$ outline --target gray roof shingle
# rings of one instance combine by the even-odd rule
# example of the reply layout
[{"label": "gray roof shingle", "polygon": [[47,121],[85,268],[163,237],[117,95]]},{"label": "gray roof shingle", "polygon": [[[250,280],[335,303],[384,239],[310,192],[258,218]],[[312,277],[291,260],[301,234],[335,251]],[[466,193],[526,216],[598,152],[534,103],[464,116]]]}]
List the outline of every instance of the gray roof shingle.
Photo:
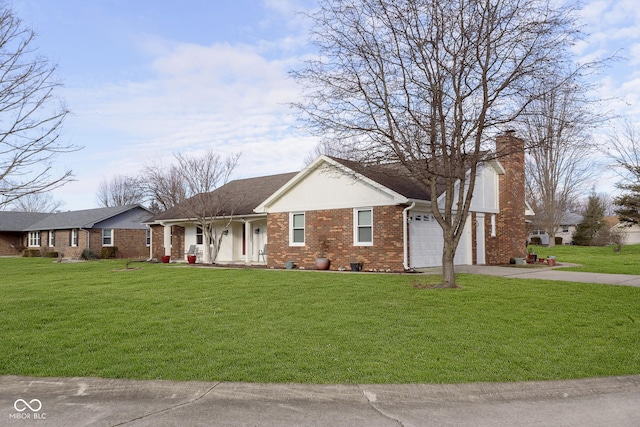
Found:
[{"label": "gray roof shingle", "polygon": [[[208,200],[219,201],[220,208],[213,206],[209,216],[242,215],[249,215],[254,214],[254,209],[297,174],[296,172],[282,174],[235,180],[229,182],[210,193],[205,196]],[[197,202],[201,195],[197,195],[182,203],[150,218],[147,222],[159,221],[173,219],[185,219],[190,217],[189,203]]]},{"label": "gray roof shingle", "polygon": [[22,232],[31,225],[50,215],[51,214],[45,213],[22,212],[4,211],[0,211],[0,231],[11,232]]},{"label": "gray roof shingle", "polygon": [[139,205],[127,205],[121,206],[72,211],[61,212],[50,214],[36,222],[24,228],[24,231],[53,230],[60,229],[85,228],[92,228],[96,224],[120,214],[139,207]]}]

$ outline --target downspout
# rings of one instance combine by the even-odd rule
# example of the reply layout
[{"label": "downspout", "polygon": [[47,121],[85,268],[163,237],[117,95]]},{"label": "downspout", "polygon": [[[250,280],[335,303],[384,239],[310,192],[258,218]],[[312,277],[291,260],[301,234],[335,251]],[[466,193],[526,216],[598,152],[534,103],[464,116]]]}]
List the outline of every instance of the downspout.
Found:
[{"label": "downspout", "polygon": [[409,270],[409,264],[408,266],[409,261],[408,234],[408,211],[414,208],[417,203],[413,202],[403,210],[403,257],[404,255],[403,262],[403,266],[405,270]]}]

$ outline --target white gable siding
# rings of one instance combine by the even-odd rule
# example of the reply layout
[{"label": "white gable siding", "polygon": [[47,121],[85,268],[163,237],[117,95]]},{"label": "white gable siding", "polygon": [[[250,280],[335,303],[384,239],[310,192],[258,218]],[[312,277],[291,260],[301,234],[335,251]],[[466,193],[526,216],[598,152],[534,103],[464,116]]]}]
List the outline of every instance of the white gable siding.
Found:
[{"label": "white gable siding", "polygon": [[471,205],[471,211],[482,212],[488,212],[497,213],[499,209],[498,190],[498,175],[494,169],[490,167],[485,167],[481,166],[479,169]]},{"label": "white gable siding", "polygon": [[[493,167],[479,165],[470,210],[476,212],[483,212],[498,213],[499,209],[498,186],[498,174]],[[439,197],[439,206],[444,208],[444,194]],[[459,188],[459,183],[456,185],[454,197],[458,198]]]},{"label": "white gable siding", "polygon": [[315,170],[269,205],[267,209],[268,212],[283,212],[316,210],[350,208],[366,206],[380,206],[397,204],[392,195],[361,180],[357,180],[336,168],[328,166],[324,166]]}]

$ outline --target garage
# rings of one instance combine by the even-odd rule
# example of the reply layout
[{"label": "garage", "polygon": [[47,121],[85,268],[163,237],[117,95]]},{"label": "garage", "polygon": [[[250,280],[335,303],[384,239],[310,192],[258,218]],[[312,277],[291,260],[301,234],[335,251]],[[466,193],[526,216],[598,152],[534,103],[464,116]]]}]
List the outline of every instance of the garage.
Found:
[{"label": "garage", "polygon": [[[410,243],[409,248],[410,267],[415,268],[432,267],[441,266],[442,262],[443,240],[442,231],[434,216],[428,213],[420,213],[416,212],[409,216],[410,221],[409,226]],[[471,248],[470,241],[469,224],[467,224],[458,246],[454,260],[455,265],[471,264]]]}]

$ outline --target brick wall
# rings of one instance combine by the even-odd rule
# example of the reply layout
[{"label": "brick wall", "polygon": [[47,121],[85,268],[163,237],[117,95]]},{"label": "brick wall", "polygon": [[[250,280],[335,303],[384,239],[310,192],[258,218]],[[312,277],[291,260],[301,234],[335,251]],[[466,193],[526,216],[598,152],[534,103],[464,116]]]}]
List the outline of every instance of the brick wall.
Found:
[{"label": "brick wall", "polygon": [[180,226],[172,226],[172,230],[171,232],[172,236],[171,259],[176,260],[184,259],[184,254],[185,250],[184,248],[185,232],[185,228]]},{"label": "brick wall", "polygon": [[151,225],[152,243],[152,252],[151,257],[160,260],[165,253],[164,242],[164,227],[160,225]]},{"label": "brick wall", "polygon": [[23,241],[23,233],[19,232],[0,232],[0,256],[8,256],[19,255],[19,253],[16,249],[24,244]]},{"label": "brick wall", "polygon": [[289,245],[289,213],[270,213],[267,218],[268,238],[268,254],[267,258],[269,267],[282,268],[287,261],[294,261],[296,266],[311,269],[315,269],[315,259],[321,255],[322,241],[326,241],[327,248],[325,256],[331,260],[330,269],[335,270],[341,267],[349,269],[350,262],[362,262],[364,270],[382,270],[403,271],[403,247],[402,206],[373,207],[373,246],[354,246],[353,209],[345,209],[310,211],[305,212],[305,246],[297,247]]},{"label": "brick wall", "polygon": [[142,229],[114,229],[114,240],[113,245],[118,248],[116,255],[119,258],[149,258],[149,248],[146,244],[146,230]]},{"label": "brick wall", "polygon": [[[171,260],[179,260],[184,259],[184,251],[185,228],[180,226],[172,226],[171,229],[172,238],[171,253]],[[164,226],[160,225],[151,225],[152,241],[152,257],[160,260],[165,255],[164,236]]]},{"label": "brick wall", "polygon": [[[90,246],[99,256],[102,248],[102,229],[92,229],[88,230],[80,229],[78,232],[78,242],[77,246],[72,246],[70,238],[73,230],[55,230],[55,247],[49,247],[49,231],[41,231],[41,244],[40,248],[42,252],[50,252],[55,251],[67,258],[79,258],[83,250]],[[146,245],[146,230],[134,229],[114,229],[114,240],[113,245],[118,248],[116,255],[119,258],[147,258],[149,253],[149,249]]]},{"label": "brick wall", "polygon": [[505,168],[505,174],[499,176],[499,190],[500,212],[496,216],[496,237],[490,237],[491,227],[489,220],[485,221],[486,245],[486,260],[489,265],[508,264],[511,257],[523,257],[526,251],[525,203],[524,141],[516,137],[514,132],[510,131],[496,138],[496,150],[499,156],[499,160]]}]

